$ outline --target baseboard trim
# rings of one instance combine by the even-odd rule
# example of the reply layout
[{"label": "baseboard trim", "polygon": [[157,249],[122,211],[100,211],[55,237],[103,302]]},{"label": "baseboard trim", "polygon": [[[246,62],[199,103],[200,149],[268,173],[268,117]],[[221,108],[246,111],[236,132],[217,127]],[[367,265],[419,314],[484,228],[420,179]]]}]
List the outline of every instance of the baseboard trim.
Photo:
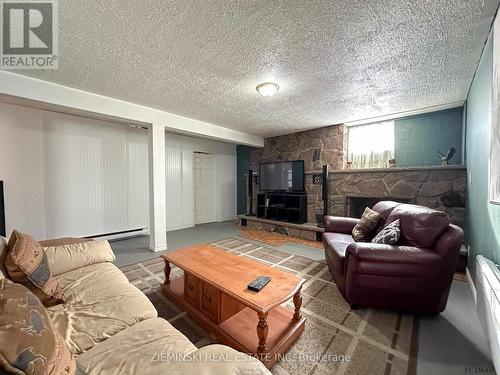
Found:
[{"label": "baseboard trim", "polygon": [[151,248],[149,248],[149,251],[154,252],[159,252],[166,251],[167,249],[167,245],[159,245],[159,246]]},{"label": "baseboard trim", "polygon": [[477,293],[476,288],[469,270],[467,266],[466,268],[466,275],[471,291],[473,295],[475,305],[477,306]]}]

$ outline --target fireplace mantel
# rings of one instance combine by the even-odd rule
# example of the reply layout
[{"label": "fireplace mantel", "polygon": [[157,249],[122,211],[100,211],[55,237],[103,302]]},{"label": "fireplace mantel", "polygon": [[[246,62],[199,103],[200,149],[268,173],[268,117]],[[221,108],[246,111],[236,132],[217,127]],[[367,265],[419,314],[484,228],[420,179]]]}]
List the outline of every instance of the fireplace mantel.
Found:
[{"label": "fireplace mantel", "polygon": [[[466,165],[448,165],[446,166],[431,166],[409,167],[402,167],[382,168],[360,169],[344,169],[330,170],[328,174],[341,174],[364,173],[389,172],[403,172],[426,171],[430,171],[434,172],[455,170],[453,171],[462,170],[466,170]],[[322,173],[321,169],[316,171],[306,171],[305,174],[308,175],[320,174]]]}]

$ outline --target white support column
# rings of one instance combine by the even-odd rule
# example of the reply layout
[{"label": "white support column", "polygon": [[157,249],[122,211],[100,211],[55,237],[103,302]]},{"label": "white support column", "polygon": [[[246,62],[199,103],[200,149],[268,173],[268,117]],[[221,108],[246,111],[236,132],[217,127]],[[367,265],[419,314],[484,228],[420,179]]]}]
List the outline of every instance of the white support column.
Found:
[{"label": "white support column", "polygon": [[167,246],[166,229],[167,231],[166,208],[166,176],[165,159],[166,155],[165,142],[165,126],[157,123],[152,123],[149,129],[149,143],[148,147],[149,157],[149,181],[150,223],[149,227],[150,235],[150,242],[149,249],[154,252],[166,250]]}]

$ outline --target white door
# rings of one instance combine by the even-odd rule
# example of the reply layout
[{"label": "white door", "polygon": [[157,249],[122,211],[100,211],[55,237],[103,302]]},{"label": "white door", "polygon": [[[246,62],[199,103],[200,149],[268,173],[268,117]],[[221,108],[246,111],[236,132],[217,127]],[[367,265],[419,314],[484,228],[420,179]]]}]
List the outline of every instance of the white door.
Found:
[{"label": "white door", "polygon": [[216,204],[216,159],[215,155],[195,152],[194,157],[194,189],[195,211],[195,224],[209,223],[217,221]]}]

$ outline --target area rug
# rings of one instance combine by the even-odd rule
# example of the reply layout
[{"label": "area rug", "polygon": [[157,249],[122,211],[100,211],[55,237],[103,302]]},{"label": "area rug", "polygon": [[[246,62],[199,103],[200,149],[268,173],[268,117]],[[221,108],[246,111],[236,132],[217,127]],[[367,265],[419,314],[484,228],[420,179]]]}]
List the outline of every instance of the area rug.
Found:
[{"label": "area rug", "polygon": [[[417,320],[415,316],[369,309],[351,310],[335,286],[326,263],[309,259],[259,245],[237,238],[230,238],[211,243],[216,247],[269,265],[300,276],[307,280],[303,288],[303,298],[302,313],[307,319],[305,330],[298,340],[272,370],[273,374],[293,375],[314,374],[357,374],[384,375],[415,374],[417,349]],[[161,290],[160,284],[164,281],[163,268],[164,263],[160,257],[121,268],[130,281],[146,294],[158,311],[159,316],[167,320],[185,335],[198,347],[217,342],[215,338],[201,328],[190,318],[165,297]],[[170,277],[180,276],[182,271],[174,267]],[[294,309],[290,302],[286,307]]]},{"label": "area rug", "polygon": [[262,230],[242,228],[240,231],[240,236],[256,241],[263,242],[272,246],[281,246],[287,243],[296,243],[313,247],[323,250],[322,242],[318,241],[314,241],[297,237],[291,236],[285,234],[273,232]]}]

